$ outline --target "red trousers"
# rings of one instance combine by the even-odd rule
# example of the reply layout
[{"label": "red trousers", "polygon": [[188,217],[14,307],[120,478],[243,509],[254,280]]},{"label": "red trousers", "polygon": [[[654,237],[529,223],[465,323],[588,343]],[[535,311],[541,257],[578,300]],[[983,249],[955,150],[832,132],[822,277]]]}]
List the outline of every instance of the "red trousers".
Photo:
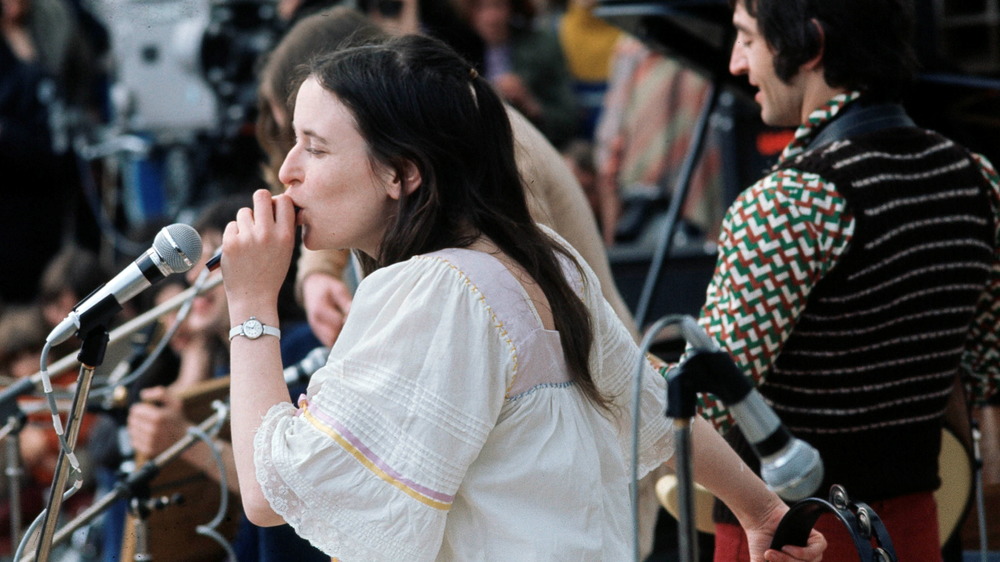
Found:
[{"label": "red trousers", "polygon": [[[939,539],[936,504],[932,492],[909,495],[869,504],[885,525],[898,558],[902,562],[941,562],[941,548]],[[823,561],[850,562],[860,560],[850,534],[843,524],[831,514],[823,514],[813,528],[822,533],[828,542],[828,547],[823,556]],[[741,527],[736,525],[716,523],[714,562],[746,562],[750,560],[746,536]]]}]

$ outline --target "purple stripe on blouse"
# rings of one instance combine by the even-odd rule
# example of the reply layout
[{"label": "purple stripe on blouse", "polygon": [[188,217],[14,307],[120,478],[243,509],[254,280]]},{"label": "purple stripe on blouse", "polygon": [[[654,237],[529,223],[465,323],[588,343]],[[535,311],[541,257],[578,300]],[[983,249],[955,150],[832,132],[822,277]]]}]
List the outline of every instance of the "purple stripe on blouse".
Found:
[{"label": "purple stripe on blouse", "polygon": [[306,397],[301,397],[299,403],[300,409],[309,409],[310,413],[338,433],[372,463],[392,478],[419,493],[442,502],[450,503],[454,502],[454,495],[450,495],[427,488],[405,477],[392,468],[372,451],[358,438],[345,427],[334,419],[330,417],[317,408],[311,408],[311,403]]}]

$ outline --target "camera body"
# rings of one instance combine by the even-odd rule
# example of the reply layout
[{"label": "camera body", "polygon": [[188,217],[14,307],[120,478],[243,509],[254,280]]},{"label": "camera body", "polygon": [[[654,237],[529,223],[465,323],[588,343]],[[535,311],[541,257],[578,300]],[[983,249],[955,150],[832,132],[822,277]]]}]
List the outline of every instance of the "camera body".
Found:
[{"label": "camera body", "polygon": [[273,3],[256,0],[212,1],[208,0],[101,0],[100,13],[111,35],[114,85],[114,112],[124,130],[148,133],[155,138],[173,139],[202,133],[230,139],[247,123],[254,119],[256,93],[254,67],[256,59],[271,48],[278,38],[280,27]]}]

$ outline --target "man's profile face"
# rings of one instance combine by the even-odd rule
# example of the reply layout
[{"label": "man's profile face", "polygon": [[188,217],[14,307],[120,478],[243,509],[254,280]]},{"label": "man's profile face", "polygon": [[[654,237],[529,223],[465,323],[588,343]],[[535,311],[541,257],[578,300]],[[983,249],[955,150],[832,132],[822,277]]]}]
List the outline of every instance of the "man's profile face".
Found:
[{"label": "man's profile face", "polygon": [[761,108],[761,118],[767,125],[781,127],[799,126],[802,119],[803,90],[798,79],[800,75],[792,78],[791,83],[784,82],[776,74],[774,66],[774,51],[760,32],[756,18],[750,15],[746,8],[745,0],[736,3],[733,18],[733,24],[737,32],[731,55],[729,69],[733,75],[746,75],[751,86],[758,90],[754,99]]}]

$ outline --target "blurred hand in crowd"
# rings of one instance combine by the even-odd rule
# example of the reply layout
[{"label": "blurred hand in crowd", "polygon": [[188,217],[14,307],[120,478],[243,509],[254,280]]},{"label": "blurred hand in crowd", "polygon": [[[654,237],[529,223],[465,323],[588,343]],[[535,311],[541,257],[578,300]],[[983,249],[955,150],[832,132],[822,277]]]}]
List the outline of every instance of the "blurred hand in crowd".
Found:
[{"label": "blurred hand in crowd", "polygon": [[307,276],[302,283],[302,298],[304,307],[307,313],[307,320],[315,335],[324,346],[332,346],[339,335],[351,307],[352,297],[350,290],[344,282],[334,276],[324,273],[316,272]]}]

